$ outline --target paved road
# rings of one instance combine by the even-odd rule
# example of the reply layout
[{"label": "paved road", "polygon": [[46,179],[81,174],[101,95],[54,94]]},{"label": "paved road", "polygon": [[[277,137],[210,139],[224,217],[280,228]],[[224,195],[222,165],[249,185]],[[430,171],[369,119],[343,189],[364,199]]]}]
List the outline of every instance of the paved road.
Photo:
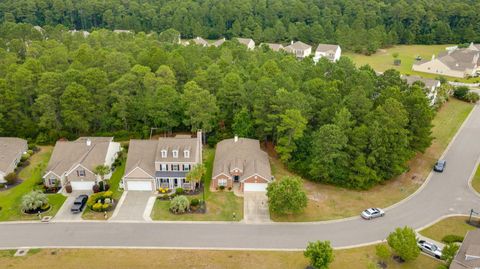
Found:
[{"label": "paved road", "polygon": [[442,174],[434,173],[426,186],[415,196],[388,210],[384,218],[367,221],[356,218],[335,222],[284,224],[275,223],[267,224],[220,223],[211,224],[201,223],[54,223],[44,224],[36,223],[20,224],[0,224],[0,247],[18,248],[24,246],[44,247],[81,246],[108,246],[184,248],[212,248],[303,249],[308,241],[319,240],[330,240],[336,248],[369,243],[384,239],[394,228],[407,225],[417,229],[430,223],[447,214],[467,214],[472,207],[480,210],[480,197],[474,194],[468,187],[468,181],[480,155],[480,107],[476,106],[471,116],[445,156],[448,163],[446,171]]}]

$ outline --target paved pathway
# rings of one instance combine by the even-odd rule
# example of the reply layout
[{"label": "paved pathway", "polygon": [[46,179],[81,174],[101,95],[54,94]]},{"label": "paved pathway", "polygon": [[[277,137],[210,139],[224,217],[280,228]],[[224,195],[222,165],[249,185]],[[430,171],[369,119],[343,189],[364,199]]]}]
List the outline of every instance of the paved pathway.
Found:
[{"label": "paved pathway", "polygon": [[167,222],[131,223],[99,222],[79,223],[6,223],[0,224],[0,248],[16,248],[25,246],[44,247],[82,246],[87,247],[103,246],[120,247],[204,248],[245,249],[304,249],[308,241],[319,240],[331,240],[333,247],[345,247],[376,242],[383,239],[396,227],[408,226],[418,229],[434,222],[443,216],[450,214],[468,214],[471,208],[480,209],[480,197],[469,188],[468,182],[476,167],[480,154],[480,109],[477,105],[445,156],[448,163],[445,173],[432,173],[429,181],[417,194],[388,209],[385,217],[368,221],[363,220],[357,217],[344,220],[313,223],[280,223],[258,224],[232,223],[175,223]]},{"label": "paved pathway", "polygon": [[115,208],[114,216],[112,216],[112,220],[117,221],[144,221],[144,212],[147,205],[148,201],[151,196],[151,192],[143,191],[133,191],[129,192],[125,192],[119,202],[116,209]]},{"label": "paved pathway", "polygon": [[[92,191],[80,192],[82,191],[78,191],[67,195],[67,198],[55,216],[53,220],[54,221],[81,221],[82,219],[82,213],[73,214],[70,210],[77,196],[81,194],[85,194],[90,195]],[[43,214],[48,216],[48,213]]]},{"label": "paved pathway", "polygon": [[271,222],[270,217],[268,206],[268,199],[265,192],[244,192],[244,223],[266,223]]}]

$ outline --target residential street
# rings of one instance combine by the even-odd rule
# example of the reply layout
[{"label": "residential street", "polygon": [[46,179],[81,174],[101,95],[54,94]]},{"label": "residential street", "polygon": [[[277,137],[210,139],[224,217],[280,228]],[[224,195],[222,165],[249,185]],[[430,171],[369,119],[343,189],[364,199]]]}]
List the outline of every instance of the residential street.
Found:
[{"label": "residential street", "polygon": [[375,242],[383,239],[396,227],[409,226],[417,229],[429,224],[448,214],[468,214],[471,208],[480,209],[480,197],[473,193],[468,186],[468,181],[480,155],[480,109],[478,104],[445,156],[447,163],[446,170],[442,173],[433,173],[430,180],[418,194],[392,208],[387,209],[385,217],[368,221],[358,218],[337,221],[313,223],[279,223],[257,224],[233,223],[129,223],[113,222],[101,223],[97,222],[83,223],[2,223],[0,230],[0,248],[36,247],[97,246],[186,248],[287,249],[304,249],[308,241],[321,240],[330,240],[334,247],[344,247]]}]

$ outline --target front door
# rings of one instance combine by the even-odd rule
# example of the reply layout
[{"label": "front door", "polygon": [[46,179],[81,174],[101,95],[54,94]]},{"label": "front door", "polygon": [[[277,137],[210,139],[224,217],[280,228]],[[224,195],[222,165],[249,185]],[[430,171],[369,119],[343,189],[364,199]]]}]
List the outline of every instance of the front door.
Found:
[{"label": "front door", "polygon": [[174,188],[178,188],[178,180],[176,177],[174,180]]},{"label": "front door", "polygon": [[238,176],[234,176],[234,182],[239,182],[239,176],[237,175]]}]

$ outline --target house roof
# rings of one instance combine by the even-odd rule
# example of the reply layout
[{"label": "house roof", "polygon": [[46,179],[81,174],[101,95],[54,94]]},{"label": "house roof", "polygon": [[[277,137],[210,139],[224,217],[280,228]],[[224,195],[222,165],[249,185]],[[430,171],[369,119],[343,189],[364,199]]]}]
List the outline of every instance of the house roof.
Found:
[{"label": "house roof", "polygon": [[134,140],[130,140],[127,160],[126,164],[125,175],[127,175],[131,172],[138,167],[153,177],[155,173],[155,157],[158,141],[154,140]]},{"label": "house roof", "polygon": [[0,171],[4,173],[12,172],[7,170],[11,165],[14,160],[28,148],[27,141],[23,139],[12,137],[0,137]]},{"label": "house roof", "polygon": [[249,38],[237,38],[238,42],[242,44],[247,46],[252,42],[254,43],[253,39]]},{"label": "house roof", "polygon": [[282,44],[270,43],[263,43],[266,45],[273,51],[277,52],[284,49],[283,45]]},{"label": "house roof", "polygon": [[425,87],[430,88],[438,86],[440,83],[440,81],[439,80],[424,78],[417,76],[402,76],[401,78],[406,80],[407,84],[412,85],[413,85],[414,82],[419,81],[424,83]]},{"label": "house roof", "polygon": [[[198,147],[198,142],[197,138],[188,137],[182,136],[177,136],[175,137],[163,138],[159,138],[157,144],[155,157],[154,161],[159,162],[196,162],[195,158],[197,153]],[[167,157],[163,158],[161,155],[161,150],[167,150]],[[178,157],[176,158],[173,157],[173,150],[178,150]],[[190,151],[188,159],[184,154],[185,149]]]},{"label": "house roof", "polygon": [[457,70],[462,71],[468,69],[473,69],[479,62],[479,58],[480,52],[467,49],[458,49],[456,50],[443,52],[438,55],[438,60],[453,70]]},{"label": "house roof", "polygon": [[472,269],[480,267],[480,229],[476,229],[468,232],[459,250],[455,256],[449,269]]},{"label": "house roof", "polygon": [[225,41],[225,38],[221,38],[221,39],[217,40],[212,44],[217,47],[218,47],[222,45]]},{"label": "house roof", "polygon": [[339,47],[339,45],[329,44],[319,44],[316,50],[317,52],[321,52],[328,53],[328,52],[335,53],[336,51]]},{"label": "house roof", "polygon": [[243,171],[240,181],[254,175],[258,175],[269,181],[271,180],[271,169],[267,153],[261,150],[259,140],[244,138],[239,138],[237,142],[235,139],[229,139],[223,140],[217,144],[214,163],[213,172],[214,177],[221,174],[230,175],[230,171],[237,168]]},{"label": "house roof", "polygon": [[209,44],[206,40],[202,38],[197,36],[194,40],[193,38],[193,42],[197,45],[208,46]]},{"label": "house roof", "polygon": [[284,48],[287,50],[306,50],[311,49],[311,46],[300,41],[297,41]]},{"label": "house roof", "polygon": [[97,165],[104,165],[110,142],[113,142],[113,137],[81,137],[74,141],[58,141],[55,145],[51,158],[46,169],[46,173],[53,172],[55,175],[60,176],[78,165],[81,165],[92,172]]}]

